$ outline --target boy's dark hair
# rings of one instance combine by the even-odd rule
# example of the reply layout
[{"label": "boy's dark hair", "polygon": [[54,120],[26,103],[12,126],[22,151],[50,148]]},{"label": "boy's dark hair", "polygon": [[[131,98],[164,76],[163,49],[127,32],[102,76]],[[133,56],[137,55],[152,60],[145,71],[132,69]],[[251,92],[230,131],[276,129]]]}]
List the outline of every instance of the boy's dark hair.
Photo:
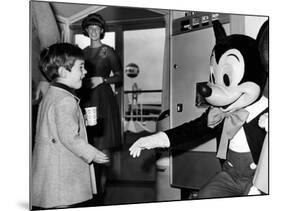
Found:
[{"label": "boy's dark hair", "polygon": [[50,46],[41,51],[40,58],[39,68],[48,81],[53,81],[59,76],[58,71],[59,67],[63,67],[69,71],[70,71],[74,64],[77,59],[79,59],[84,60],[84,56],[83,52],[78,46],[68,43],[58,43]]}]

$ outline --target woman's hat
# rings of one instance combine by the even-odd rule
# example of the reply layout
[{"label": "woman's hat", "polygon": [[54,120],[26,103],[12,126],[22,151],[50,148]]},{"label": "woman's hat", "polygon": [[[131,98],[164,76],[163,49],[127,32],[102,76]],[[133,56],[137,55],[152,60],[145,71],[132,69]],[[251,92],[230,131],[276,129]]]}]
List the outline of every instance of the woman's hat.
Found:
[{"label": "woman's hat", "polygon": [[101,40],[104,36],[105,32],[105,22],[101,15],[97,14],[93,13],[95,14],[90,14],[86,17],[83,19],[81,27],[82,27],[82,31],[85,36],[88,36],[88,34],[87,30],[88,26],[93,25],[97,25],[102,29],[100,37]]}]

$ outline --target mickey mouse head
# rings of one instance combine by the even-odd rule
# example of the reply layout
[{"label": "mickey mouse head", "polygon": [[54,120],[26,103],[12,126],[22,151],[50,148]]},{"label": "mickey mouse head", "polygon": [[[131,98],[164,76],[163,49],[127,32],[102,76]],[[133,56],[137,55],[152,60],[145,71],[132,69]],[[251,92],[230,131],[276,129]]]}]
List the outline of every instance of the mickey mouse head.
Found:
[{"label": "mickey mouse head", "polygon": [[216,44],[213,49],[210,59],[210,78],[209,83],[201,86],[198,91],[204,97],[207,102],[213,106],[221,107],[225,111],[233,111],[247,106],[255,102],[261,95],[266,79],[266,75],[262,65],[257,41],[250,37],[243,35],[233,35],[227,36],[222,26],[219,21],[214,21],[213,24],[216,40]]}]

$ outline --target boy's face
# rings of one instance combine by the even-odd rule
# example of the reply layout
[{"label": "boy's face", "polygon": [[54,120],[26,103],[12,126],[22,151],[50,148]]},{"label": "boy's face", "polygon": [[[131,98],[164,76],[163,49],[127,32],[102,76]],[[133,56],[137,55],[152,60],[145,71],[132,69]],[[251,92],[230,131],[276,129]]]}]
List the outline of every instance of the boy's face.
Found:
[{"label": "boy's face", "polygon": [[84,68],[84,60],[77,59],[74,64],[70,72],[68,72],[67,78],[68,82],[68,85],[72,88],[77,89],[81,88],[82,84],[82,80],[87,72]]}]

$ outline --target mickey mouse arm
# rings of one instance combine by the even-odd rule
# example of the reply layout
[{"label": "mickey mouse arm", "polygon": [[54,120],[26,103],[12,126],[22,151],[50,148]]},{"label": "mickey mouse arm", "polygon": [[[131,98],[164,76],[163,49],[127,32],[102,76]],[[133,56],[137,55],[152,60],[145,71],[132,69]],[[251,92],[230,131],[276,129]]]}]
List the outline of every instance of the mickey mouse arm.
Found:
[{"label": "mickey mouse arm", "polygon": [[258,163],[255,174],[253,180],[253,185],[250,190],[248,194],[249,195],[255,195],[260,194],[260,191],[266,194],[268,194],[268,113],[264,113],[259,119],[258,123],[259,127],[264,128],[267,133],[264,140],[261,151]]},{"label": "mickey mouse arm", "polygon": [[261,153],[255,175],[253,181],[253,185],[258,188],[258,189],[264,193],[268,194],[268,134],[266,134]]},{"label": "mickey mouse arm", "polygon": [[209,111],[209,109],[198,118],[189,122],[183,124],[179,126],[169,130],[165,131],[165,132],[169,138],[171,148],[176,147],[180,145],[182,147],[192,148],[197,146],[203,143],[208,141],[216,136],[218,132],[219,128],[220,127],[216,127],[213,129],[208,127],[207,124],[207,119]]}]

